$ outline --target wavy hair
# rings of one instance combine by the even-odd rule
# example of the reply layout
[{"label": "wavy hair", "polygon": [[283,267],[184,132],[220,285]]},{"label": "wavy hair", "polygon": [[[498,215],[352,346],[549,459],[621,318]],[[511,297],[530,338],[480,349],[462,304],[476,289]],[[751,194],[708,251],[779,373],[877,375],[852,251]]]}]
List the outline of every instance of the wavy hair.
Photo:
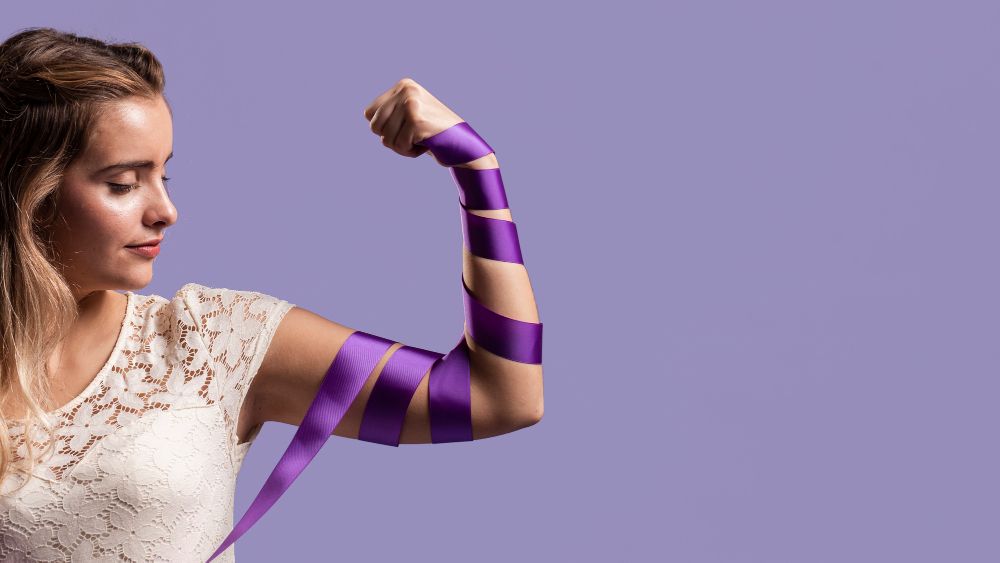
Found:
[{"label": "wavy hair", "polygon": [[[78,305],[59,265],[51,237],[63,175],[68,165],[85,149],[92,127],[114,101],[134,95],[151,99],[162,97],[165,83],[162,65],[149,49],[138,43],[111,43],[50,28],[23,28],[0,44],[0,457],[0,485],[11,472],[21,472],[27,477],[15,491],[26,485],[40,458],[53,450],[56,442],[48,413],[62,406],[53,404],[47,362],[78,317]],[[26,455],[14,449],[10,422],[23,424]],[[15,404],[26,406],[27,414],[14,421],[3,409]],[[34,441],[38,427],[44,429],[45,440]],[[37,458],[34,454],[43,445],[44,449]]]}]

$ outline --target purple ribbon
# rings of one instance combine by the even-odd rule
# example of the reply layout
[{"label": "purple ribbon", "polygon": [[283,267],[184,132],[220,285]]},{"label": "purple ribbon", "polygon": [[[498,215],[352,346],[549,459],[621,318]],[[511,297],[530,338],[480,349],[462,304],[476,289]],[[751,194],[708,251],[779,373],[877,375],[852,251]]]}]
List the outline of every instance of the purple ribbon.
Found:
[{"label": "purple ribbon", "polygon": [[318,392],[288,447],[245,514],[223,542],[207,561],[211,561],[253,526],[288,488],[315,456],[343,417],[377,363],[394,342],[359,330],[355,331],[347,339],[338,352],[326,374]]},{"label": "purple ribbon", "polygon": [[415,144],[427,147],[432,152],[434,157],[442,164],[449,167],[459,164],[465,164],[494,152],[487,142],[475,132],[467,122],[463,121]]},{"label": "purple ribbon", "polygon": [[517,320],[497,313],[486,307],[472,295],[463,277],[464,300],[466,324],[470,337],[478,344],[496,355],[518,362],[533,364],[542,364],[542,323],[534,323]]},{"label": "purple ribbon", "polygon": [[[399,347],[384,365],[367,401],[358,439],[397,447],[408,407],[423,375],[429,371],[428,394],[432,443],[473,441],[471,406],[471,374],[467,336],[479,346],[499,356],[518,362],[540,364],[542,348],[542,323],[525,322],[496,313],[477,300],[462,275],[466,327],[457,345],[446,355],[410,346]],[[227,537],[207,561],[211,561],[253,526],[289,487],[320,450],[358,395],[374,368],[394,342],[362,331],[355,331],[344,342],[324,377],[318,392],[287,449],[247,511]],[[477,216],[468,210],[506,209],[508,205],[499,169],[481,170],[455,167],[495,152],[465,121],[415,144],[427,147],[439,162],[449,167],[458,186],[464,242],[472,255],[495,260],[524,264],[514,222]]]},{"label": "purple ribbon", "polygon": [[481,257],[501,261],[523,264],[516,227],[513,222],[500,219],[484,217],[470,213],[466,207],[462,206],[461,218],[462,222],[464,241],[472,254]]},{"label": "purple ribbon", "polygon": [[408,406],[423,376],[437,360],[441,358],[442,354],[404,345],[395,351],[380,373],[366,404],[358,439],[388,445],[397,446]]},{"label": "purple ribbon", "polygon": [[460,202],[463,207],[480,210],[492,210],[505,209],[509,207],[504,189],[500,168],[490,169],[475,169],[452,167],[451,170],[453,178],[458,186]]},{"label": "purple ribbon", "polygon": [[460,342],[447,354],[445,358],[432,369],[428,392],[429,400],[429,411],[432,439],[432,443],[473,441],[471,407],[471,378],[469,352],[463,332]]}]

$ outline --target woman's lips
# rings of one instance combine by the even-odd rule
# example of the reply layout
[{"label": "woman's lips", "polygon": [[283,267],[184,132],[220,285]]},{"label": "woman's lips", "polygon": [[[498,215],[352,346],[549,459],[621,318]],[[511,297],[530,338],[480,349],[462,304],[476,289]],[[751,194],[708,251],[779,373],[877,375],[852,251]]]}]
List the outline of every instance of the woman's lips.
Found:
[{"label": "woman's lips", "polygon": [[131,246],[125,247],[129,250],[138,255],[148,258],[154,258],[159,254],[160,250],[160,246],[158,245],[135,246]]}]

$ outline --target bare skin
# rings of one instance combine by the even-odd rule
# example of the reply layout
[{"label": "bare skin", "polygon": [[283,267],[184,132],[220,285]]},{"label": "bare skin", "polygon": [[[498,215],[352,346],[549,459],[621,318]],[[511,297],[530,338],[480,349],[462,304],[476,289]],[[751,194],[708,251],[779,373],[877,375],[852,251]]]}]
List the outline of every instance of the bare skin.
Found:
[{"label": "bare skin", "polygon": [[[125,316],[127,296],[115,290],[136,290],[147,286],[153,278],[153,259],[140,256],[124,247],[164,236],[165,229],[177,221],[177,211],[170,199],[164,182],[166,162],[173,151],[172,117],[165,101],[134,97],[114,102],[93,129],[87,147],[67,168],[61,185],[58,212],[65,219],[56,221],[53,236],[59,264],[77,300],[79,316],[67,336],[47,363],[52,374],[53,410],[69,402],[87,387],[110,356]],[[102,170],[110,165],[130,161],[150,161],[148,166]],[[4,416],[20,417],[25,409],[4,405]],[[134,186],[130,191],[118,192],[109,183]]]}]

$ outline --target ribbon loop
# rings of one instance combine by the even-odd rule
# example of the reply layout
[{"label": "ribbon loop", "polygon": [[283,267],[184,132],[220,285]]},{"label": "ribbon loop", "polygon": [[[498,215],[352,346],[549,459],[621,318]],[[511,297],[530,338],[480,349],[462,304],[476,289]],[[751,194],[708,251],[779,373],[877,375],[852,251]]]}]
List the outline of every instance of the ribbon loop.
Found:
[{"label": "ribbon loop", "polygon": [[485,169],[475,169],[456,167],[450,168],[454,180],[458,187],[460,202],[463,207],[476,210],[494,210],[505,209],[509,207],[505,192],[501,173],[499,168]]},{"label": "ribbon loop", "polygon": [[441,164],[449,167],[470,162],[494,152],[487,142],[474,131],[467,123],[463,121],[438,133],[414,144],[427,147]]},{"label": "ribbon loop", "polygon": [[432,367],[428,392],[432,443],[473,441],[471,409],[471,385],[469,353],[464,332],[459,343],[443,358]]},{"label": "ribbon loop", "polygon": [[497,355],[520,363],[542,364],[542,323],[534,323],[517,320],[497,313],[486,307],[473,296],[463,277],[462,282],[464,293],[465,316],[470,337],[477,344]]},{"label": "ribbon loop", "polygon": [[511,221],[480,216],[472,213],[463,206],[461,212],[461,219],[464,241],[471,254],[484,258],[513,263],[523,264],[523,259],[520,248],[516,225]]},{"label": "ribbon loop", "polygon": [[404,345],[395,351],[383,368],[377,379],[366,404],[358,439],[398,447],[405,416],[413,395],[424,375],[443,355],[438,353]]}]

